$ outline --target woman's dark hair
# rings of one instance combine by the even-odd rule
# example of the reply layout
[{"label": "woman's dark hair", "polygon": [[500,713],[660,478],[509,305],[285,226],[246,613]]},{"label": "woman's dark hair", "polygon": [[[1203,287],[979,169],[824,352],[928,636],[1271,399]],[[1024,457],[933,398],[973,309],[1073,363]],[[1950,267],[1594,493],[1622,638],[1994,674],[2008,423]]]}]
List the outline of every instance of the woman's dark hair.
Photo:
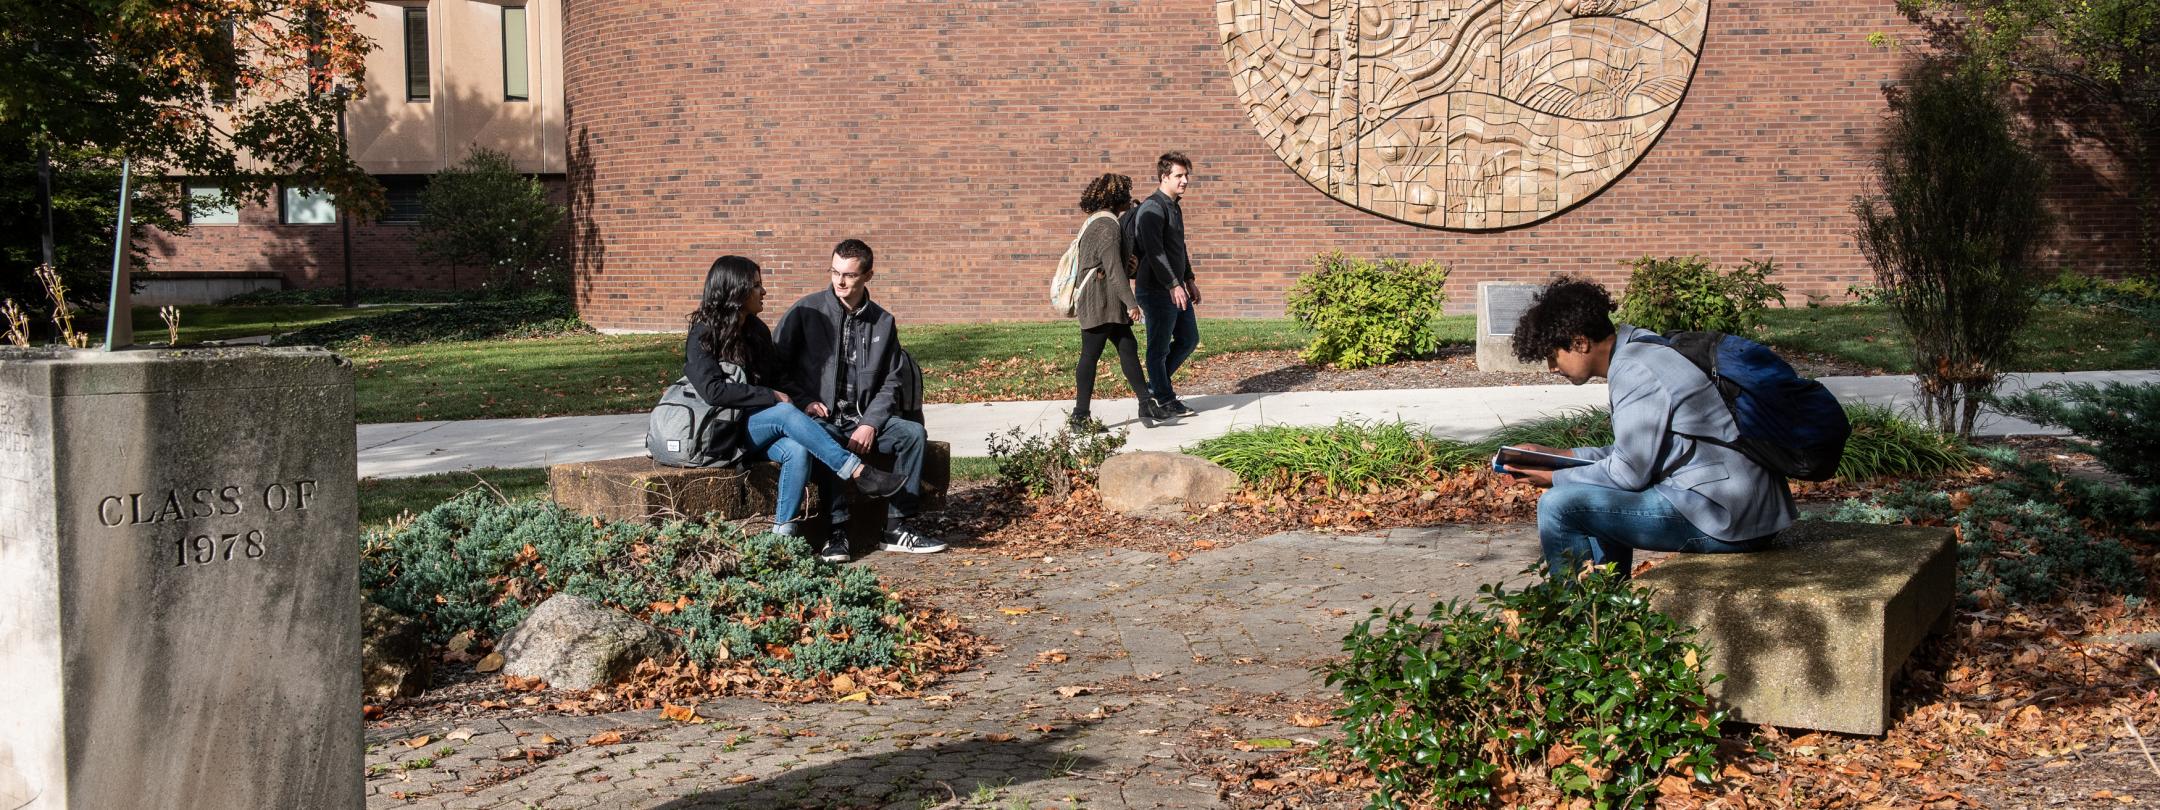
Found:
[{"label": "woman's dark hair", "polygon": [[1570,348],[1577,336],[1596,343],[1616,333],[1610,315],[1615,305],[1606,289],[1594,282],[1562,275],[1552,281],[1534,297],[1532,305],[1518,320],[1512,338],[1513,353],[1517,359],[1527,363],[1549,362],[1559,350]]},{"label": "woman's dark hair", "polygon": [[1132,180],[1128,175],[1105,173],[1089,183],[1080,200],[1080,206],[1084,213],[1092,214],[1101,211],[1121,213],[1131,205]]},{"label": "woman's dark hair", "polygon": [[741,365],[747,362],[747,352],[743,338],[744,326],[751,315],[745,311],[745,306],[752,291],[761,285],[761,269],[755,262],[742,256],[726,255],[715,260],[709,269],[698,308],[690,316],[691,323],[708,326],[706,349],[717,359]]}]

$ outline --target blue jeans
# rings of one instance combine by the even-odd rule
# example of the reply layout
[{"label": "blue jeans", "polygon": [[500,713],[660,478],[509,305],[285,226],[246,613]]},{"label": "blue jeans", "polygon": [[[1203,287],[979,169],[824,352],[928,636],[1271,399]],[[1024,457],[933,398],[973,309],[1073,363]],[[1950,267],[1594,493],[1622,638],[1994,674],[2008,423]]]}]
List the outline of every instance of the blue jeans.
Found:
[{"label": "blue jeans", "polygon": [[[913,514],[917,510],[927,438],[923,424],[892,416],[876,434],[872,448],[874,452],[891,456],[894,460],[891,472],[906,477],[905,488],[887,501],[887,528],[895,528],[902,518]],[[821,475],[821,500],[833,527],[845,527],[851,516],[851,488],[827,475]],[[852,429],[845,431],[819,421],[818,426],[831,438],[843,442]]]},{"label": "blue jeans", "polygon": [[862,462],[831,436],[822,425],[789,403],[780,403],[754,413],[745,423],[751,443],[781,467],[773,519],[776,524],[794,521],[799,516],[804,490],[810,476],[810,460],[814,458],[846,480]]},{"label": "blue jeans", "polygon": [[1193,352],[1199,343],[1195,307],[1178,308],[1168,291],[1158,291],[1142,286],[1135,290],[1136,300],[1145,317],[1146,346],[1145,351],[1145,369],[1149,394],[1159,403],[1166,404],[1177,400],[1170,379]]},{"label": "blue jeans", "polygon": [[1730,543],[1706,535],[1681,515],[1665,497],[1653,490],[1633,492],[1588,485],[1556,486],[1543,494],[1538,505],[1539,532],[1543,554],[1552,578],[1570,578],[1585,560],[1597,564],[1614,563],[1623,578],[1630,573],[1634,549],[1696,553],[1724,553],[1753,551],[1765,544],[1769,537]]}]

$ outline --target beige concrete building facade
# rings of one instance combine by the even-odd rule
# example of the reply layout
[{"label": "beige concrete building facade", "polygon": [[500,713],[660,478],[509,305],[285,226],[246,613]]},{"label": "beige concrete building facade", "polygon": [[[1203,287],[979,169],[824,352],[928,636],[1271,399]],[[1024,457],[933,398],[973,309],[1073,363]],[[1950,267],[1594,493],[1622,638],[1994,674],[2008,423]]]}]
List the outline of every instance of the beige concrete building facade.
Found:
[{"label": "beige concrete building facade", "polygon": [[[475,147],[508,153],[519,171],[537,175],[559,194],[566,166],[562,56],[562,0],[401,0],[369,3],[356,25],[375,45],[367,60],[364,91],[347,108],[348,146],[357,163],[385,185],[390,210],[380,220],[352,222],[352,262],[357,286],[368,288],[472,287],[480,278],[428,260],[413,247],[421,191],[430,176],[458,163]],[[188,236],[157,235],[153,240],[146,300],[179,303],[202,302],[248,287],[310,288],[342,285],[344,257],[334,203],[298,187],[281,188],[269,204],[195,214]],[[190,183],[193,193],[214,193],[214,188]]]}]

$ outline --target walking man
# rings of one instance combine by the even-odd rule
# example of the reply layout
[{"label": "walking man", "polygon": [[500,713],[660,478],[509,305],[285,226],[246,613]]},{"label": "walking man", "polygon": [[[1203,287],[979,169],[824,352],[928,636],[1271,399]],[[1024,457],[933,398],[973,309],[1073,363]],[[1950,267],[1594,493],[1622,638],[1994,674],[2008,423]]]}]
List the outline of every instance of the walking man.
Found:
[{"label": "walking man", "polygon": [[1160,413],[1174,417],[1190,416],[1195,412],[1177,398],[1170,379],[1199,344],[1195,309],[1201,300],[1188,257],[1180,202],[1189,185],[1192,163],[1183,153],[1172,151],[1160,156],[1157,163],[1158,187],[1134,212],[1134,244],[1139,266],[1136,279],[1136,299],[1144,316],[1146,337],[1145,365],[1150,397]]},{"label": "walking man", "polygon": [[[859,239],[846,239],[833,248],[829,288],[806,296],[794,303],[780,321],[774,340],[797,385],[816,399],[800,405],[856,455],[887,454],[894,458],[892,473],[906,477],[905,488],[888,501],[883,549],[908,553],[943,552],[946,544],[913,532],[902,522],[918,508],[926,439],[925,426],[894,414],[901,384],[900,347],[895,319],[868,296],[874,262],[872,249]],[[848,487],[828,476],[818,487],[831,527],[821,558],[842,563],[850,558],[846,528],[851,512]]]}]

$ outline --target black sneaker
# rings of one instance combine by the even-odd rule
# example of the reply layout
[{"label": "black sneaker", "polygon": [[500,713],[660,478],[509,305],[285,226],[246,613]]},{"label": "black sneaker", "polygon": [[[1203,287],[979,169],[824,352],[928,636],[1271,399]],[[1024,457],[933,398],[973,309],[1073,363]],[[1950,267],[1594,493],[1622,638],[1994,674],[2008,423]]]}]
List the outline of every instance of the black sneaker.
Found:
[{"label": "black sneaker", "polygon": [[1066,422],[1067,427],[1076,432],[1099,432],[1100,424],[1087,412],[1075,412],[1069,416]]},{"label": "black sneaker", "polygon": [[889,498],[903,490],[906,484],[906,477],[901,475],[871,467],[865,464],[858,475],[853,480],[853,484],[858,491],[869,496],[879,498]]},{"label": "black sneaker", "polygon": [[1161,407],[1162,411],[1171,416],[1180,418],[1195,415],[1197,412],[1178,400],[1172,400]]},{"label": "black sneaker", "polygon": [[1176,415],[1169,412],[1160,405],[1152,398],[1140,398],[1138,406],[1140,419],[1144,427],[1154,427],[1156,423],[1176,419]]},{"label": "black sneaker", "polygon": [[829,539],[823,549],[819,554],[820,559],[834,563],[846,563],[851,559],[850,548],[844,533],[844,526],[834,529],[835,535]]},{"label": "black sneaker", "polygon": [[918,534],[904,527],[887,530],[882,548],[887,551],[920,554],[936,553],[946,550],[947,546],[944,542]]}]

